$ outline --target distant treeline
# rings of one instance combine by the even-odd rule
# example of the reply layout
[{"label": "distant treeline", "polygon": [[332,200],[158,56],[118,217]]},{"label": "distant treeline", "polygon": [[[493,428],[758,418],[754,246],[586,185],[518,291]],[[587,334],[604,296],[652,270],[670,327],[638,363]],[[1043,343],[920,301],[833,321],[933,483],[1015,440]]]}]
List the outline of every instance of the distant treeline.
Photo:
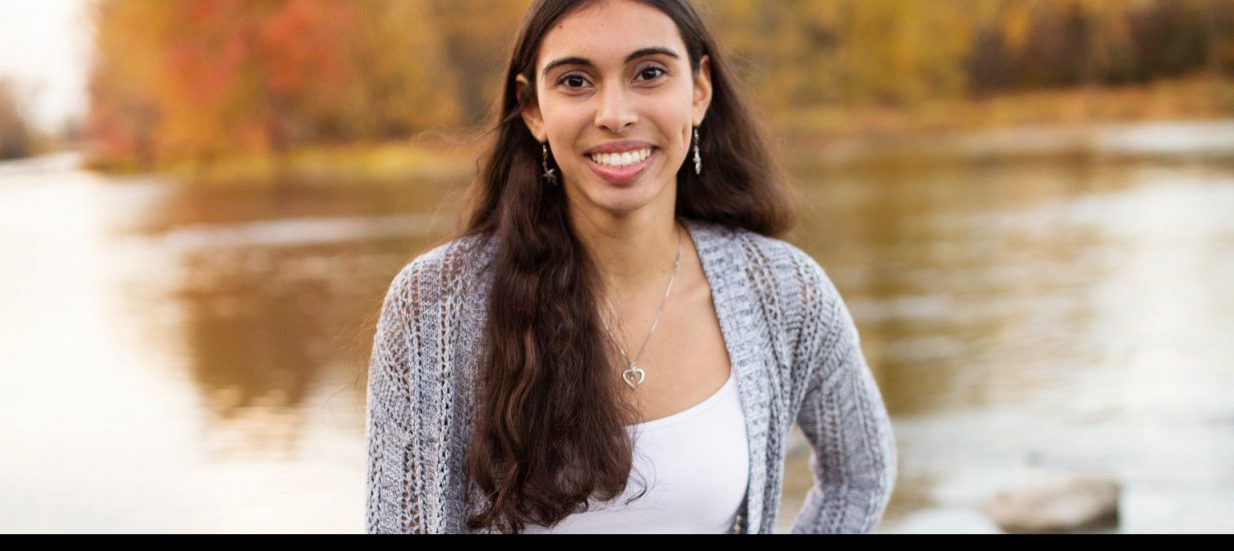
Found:
[{"label": "distant treeline", "polygon": [[[145,165],[186,159],[205,160],[242,151],[279,151],[302,145],[383,141],[406,138],[424,130],[470,127],[482,121],[499,88],[500,69],[526,0],[97,0],[90,5],[96,29],[94,62],[89,88],[90,108],[84,131],[94,165]],[[877,104],[895,106],[1048,87],[1139,82],[1200,72],[1234,76],[1234,0],[695,0],[737,70],[768,113],[779,115],[808,106]]]}]

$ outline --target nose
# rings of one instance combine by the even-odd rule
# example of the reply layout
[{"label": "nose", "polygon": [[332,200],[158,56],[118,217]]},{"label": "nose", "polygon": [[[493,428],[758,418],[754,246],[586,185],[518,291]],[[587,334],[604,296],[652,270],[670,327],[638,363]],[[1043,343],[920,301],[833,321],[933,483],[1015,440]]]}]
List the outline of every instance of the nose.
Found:
[{"label": "nose", "polygon": [[637,121],[637,117],[633,103],[627,99],[627,91],[621,86],[606,86],[600,94],[600,102],[596,115],[595,125],[609,129],[612,133],[621,134],[626,127]]}]

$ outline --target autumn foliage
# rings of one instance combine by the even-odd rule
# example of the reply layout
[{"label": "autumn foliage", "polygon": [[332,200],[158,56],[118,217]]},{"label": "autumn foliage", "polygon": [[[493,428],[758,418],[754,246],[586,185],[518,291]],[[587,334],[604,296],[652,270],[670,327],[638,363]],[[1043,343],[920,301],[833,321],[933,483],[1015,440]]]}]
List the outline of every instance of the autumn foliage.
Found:
[{"label": "autumn foliage", "polygon": [[96,30],[96,54],[89,87],[90,108],[85,130],[93,145],[91,155],[101,164],[148,164],[187,158],[207,160],[239,151],[279,152],[295,145],[392,139],[406,136],[415,130],[454,124],[461,118],[457,85],[449,68],[427,2],[392,0],[101,0],[92,6]]},{"label": "autumn foliage", "polygon": [[[89,88],[90,107],[84,131],[92,164],[145,166],[188,159],[206,161],[239,152],[274,153],[305,145],[388,142],[429,130],[473,126],[482,120],[499,87],[498,75],[518,19],[531,0],[92,0],[95,53]],[[816,105],[910,105],[941,98],[963,98],[1034,88],[1149,81],[1155,78],[1200,72],[1234,75],[1234,0],[705,0],[695,1],[765,110],[776,115]]]}]

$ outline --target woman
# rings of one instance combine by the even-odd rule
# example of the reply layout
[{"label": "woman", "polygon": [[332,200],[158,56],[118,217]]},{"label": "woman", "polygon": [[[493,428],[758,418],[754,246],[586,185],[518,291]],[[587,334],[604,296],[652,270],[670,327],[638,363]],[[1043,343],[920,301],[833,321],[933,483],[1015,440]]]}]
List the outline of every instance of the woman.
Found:
[{"label": "woman", "polygon": [[826,272],[807,254],[780,238],[793,223],[790,203],[765,143],[704,24],[686,0],[538,0],[529,8],[511,54],[492,148],[486,153],[462,236],[435,246],[402,268],[385,297],[369,367],[367,528],[369,532],[772,532],[778,512],[787,439],[794,424],[800,427],[813,452],[810,464],[815,480],[792,532],[869,532],[882,516],[896,477],[895,444],[881,394],[863,358],[854,322]]}]

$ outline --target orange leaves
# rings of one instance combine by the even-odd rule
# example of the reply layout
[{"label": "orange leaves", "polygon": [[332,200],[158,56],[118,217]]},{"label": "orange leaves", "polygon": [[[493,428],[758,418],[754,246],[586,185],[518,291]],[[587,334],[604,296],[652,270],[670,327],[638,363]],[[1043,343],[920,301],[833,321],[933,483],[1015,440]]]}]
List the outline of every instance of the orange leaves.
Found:
[{"label": "orange leaves", "polygon": [[268,72],[271,90],[279,94],[294,94],[305,87],[309,77],[326,83],[335,82],[343,76],[350,48],[346,43],[349,36],[357,30],[358,19],[354,2],[335,0],[290,0],[260,25],[257,42],[259,65]]},{"label": "orange leaves", "polygon": [[[97,60],[91,106],[97,112],[94,138],[117,144],[103,151],[128,150],[124,143],[147,149],[141,155],[157,160],[204,157],[240,149],[260,151],[283,148],[311,137],[316,120],[364,80],[356,76],[365,69],[355,61],[363,26],[367,24],[364,9],[390,0],[158,0],[103,0],[95,11]],[[158,106],[153,117],[141,118],[124,107],[135,101],[148,101]],[[155,136],[151,140],[119,139],[125,133]]]}]

